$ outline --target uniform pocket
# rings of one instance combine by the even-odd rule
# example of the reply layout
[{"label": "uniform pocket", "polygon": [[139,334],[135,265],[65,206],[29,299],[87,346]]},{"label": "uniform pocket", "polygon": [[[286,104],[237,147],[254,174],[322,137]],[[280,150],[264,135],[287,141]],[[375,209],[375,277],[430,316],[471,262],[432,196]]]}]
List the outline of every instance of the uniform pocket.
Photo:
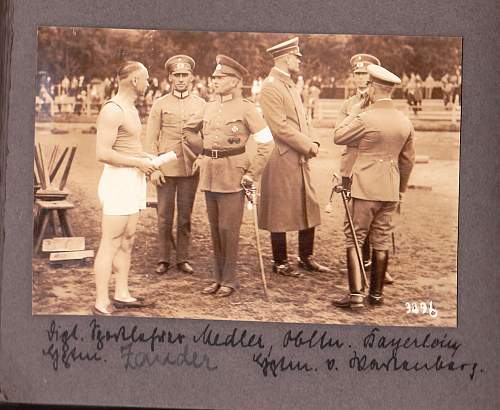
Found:
[{"label": "uniform pocket", "polygon": [[228,142],[230,145],[237,146],[245,143],[247,138],[249,135],[248,131],[242,119],[233,119],[228,121],[224,124],[224,128],[223,132],[227,137]]}]

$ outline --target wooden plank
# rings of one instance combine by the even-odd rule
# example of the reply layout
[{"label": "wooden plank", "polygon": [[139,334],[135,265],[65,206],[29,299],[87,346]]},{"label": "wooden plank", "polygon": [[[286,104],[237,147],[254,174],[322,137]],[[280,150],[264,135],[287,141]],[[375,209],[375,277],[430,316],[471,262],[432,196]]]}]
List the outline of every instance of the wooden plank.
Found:
[{"label": "wooden plank", "polygon": [[82,251],[60,252],[55,252],[50,254],[49,259],[51,262],[55,261],[74,260],[78,260],[86,258],[93,258],[94,256],[94,250],[84,250]]},{"label": "wooden plank", "polygon": [[72,164],[75,154],[77,148],[76,146],[72,146],[70,153],[70,155],[66,164],[59,186],[59,190],[63,190],[66,184]]},{"label": "wooden plank", "polygon": [[56,159],[57,158],[57,154],[59,147],[57,144],[53,147],[51,154],[47,170],[49,174],[51,173]]},{"label": "wooden plank", "polygon": [[52,171],[50,173],[49,177],[51,182],[53,181],[68,151],[69,147],[66,147],[63,152]]},{"label": "wooden plank", "polygon": [[43,189],[47,189],[47,186],[43,172],[43,169],[40,158],[40,154],[38,150],[38,148],[35,144],[35,163],[39,178],[40,183]]},{"label": "wooden plank", "polygon": [[38,144],[39,158],[41,165],[42,172],[40,176],[45,181],[45,185],[48,189],[50,182],[48,178],[48,173],[47,169],[45,165],[45,160],[42,146],[40,143]]},{"label": "wooden plank", "polygon": [[70,202],[66,200],[59,200],[49,201],[38,199],[34,203],[43,209],[70,209],[74,208],[74,205]]},{"label": "wooden plank", "polygon": [[42,245],[42,251],[47,252],[63,252],[78,251],[85,250],[85,237],[58,237],[56,238],[44,239]]}]

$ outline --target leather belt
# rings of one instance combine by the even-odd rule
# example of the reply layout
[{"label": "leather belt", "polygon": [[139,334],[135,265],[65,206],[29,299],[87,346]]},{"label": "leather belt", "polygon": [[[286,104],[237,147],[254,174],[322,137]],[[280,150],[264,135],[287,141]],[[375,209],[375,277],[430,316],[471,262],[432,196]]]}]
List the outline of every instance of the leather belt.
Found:
[{"label": "leather belt", "polygon": [[245,151],[245,146],[243,146],[238,148],[222,149],[203,149],[202,154],[205,156],[211,157],[213,159],[217,159],[236,155],[243,154]]}]

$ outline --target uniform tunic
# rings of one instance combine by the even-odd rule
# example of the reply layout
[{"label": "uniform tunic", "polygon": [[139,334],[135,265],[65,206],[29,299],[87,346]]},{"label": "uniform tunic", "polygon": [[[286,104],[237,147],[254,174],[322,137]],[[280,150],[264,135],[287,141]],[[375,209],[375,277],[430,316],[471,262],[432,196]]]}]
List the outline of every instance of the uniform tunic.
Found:
[{"label": "uniform tunic", "polygon": [[175,151],[177,156],[177,161],[172,161],[164,165],[160,169],[165,176],[192,176],[192,165],[194,160],[198,154],[201,142],[201,138],[198,133],[193,133],[190,129],[186,128],[186,124],[190,123],[192,119],[200,116],[203,111],[206,104],[204,100],[193,94],[186,92],[182,93],[176,91],[154,100],[148,120],[146,138],[146,148],[148,151],[158,155],[170,151]]},{"label": "uniform tunic", "polygon": [[[340,165],[340,171],[341,177],[346,177],[350,178],[352,174],[352,166],[353,166],[357,156],[357,147],[352,147],[346,146],[341,154]],[[339,111],[336,122],[337,126],[341,124],[344,119],[351,114],[352,108],[354,105],[360,103],[363,97],[359,89],[356,94],[344,101]]]},{"label": "uniform tunic", "polygon": [[[372,247],[377,250],[388,250],[390,243],[390,235],[392,231],[392,217],[395,212],[400,192],[405,192],[410,175],[415,161],[414,138],[414,129],[409,119],[394,107],[392,100],[386,99],[377,101],[365,111],[357,115],[349,115],[335,130],[334,140],[336,144],[357,146],[358,153],[357,158],[352,170],[351,203],[351,210],[356,234],[360,247],[369,232]],[[347,247],[355,246],[348,228],[345,228]]]},{"label": "uniform tunic", "polygon": [[235,288],[239,287],[235,273],[238,251],[240,227],[242,220],[244,205],[244,195],[241,185],[241,180],[244,174],[252,176],[254,180],[259,177],[268,159],[274,145],[272,140],[262,144],[256,137],[257,145],[257,153],[250,159],[246,152],[221,158],[217,154],[222,151],[227,150],[244,149],[251,134],[258,135],[261,131],[266,129],[267,125],[256,109],[253,103],[238,96],[227,95],[207,104],[202,120],[203,140],[203,150],[212,150],[210,155],[202,155],[199,160],[200,170],[200,189],[205,192],[205,196],[214,252],[215,266],[214,281],[221,285]]},{"label": "uniform tunic", "polygon": [[260,100],[264,118],[270,128],[276,143],[270,159],[262,174],[259,214],[259,227],[272,232],[282,232],[303,230],[314,227],[320,224],[320,209],[314,188],[311,179],[311,173],[308,159],[314,144],[304,108],[296,87],[291,78],[274,67],[263,84]]},{"label": "uniform tunic", "polygon": [[164,184],[157,187],[158,207],[158,233],[159,261],[169,263],[172,246],[171,236],[175,211],[175,203],[177,199],[177,236],[176,263],[188,261],[191,232],[191,215],[198,184],[198,175],[193,175],[192,168],[193,162],[201,147],[201,137],[199,133],[191,131],[186,125],[194,118],[199,118],[206,104],[204,100],[186,91],[182,93],[175,91],[155,100],[149,114],[146,136],[146,146],[149,152],[160,154],[170,151],[176,151],[177,160],[169,162],[160,168],[161,172],[167,177]]}]

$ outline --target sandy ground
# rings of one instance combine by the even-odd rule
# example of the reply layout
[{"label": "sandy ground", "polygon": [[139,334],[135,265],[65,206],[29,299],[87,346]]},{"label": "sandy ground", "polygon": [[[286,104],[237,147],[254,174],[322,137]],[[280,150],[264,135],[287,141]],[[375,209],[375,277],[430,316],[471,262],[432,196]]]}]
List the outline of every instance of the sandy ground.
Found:
[{"label": "sandy ground", "polygon": [[[459,132],[417,132],[417,155],[430,156],[430,163],[416,165],[410,183],[418,187],[426,186],[431,188],[408,190],[396,232],[397,253],[391,256],[390,271],[396,278],[396,283],[385,288],[386,305],[354,313],[334,308],[331,304],[332,299],[343,295],[347,288],[346,274],[341,271],[345,264],[344,238],[342,233],[343,211],[340,195],[335,194],[332,213],[322,213],[322,224],[317,230],[315,253],[319,261],[330,266],[335,274],[304,273],[301,278],[280,277],[271,273],[271,252],[268,232],[260,231],[270,297],[267,302],[263,298],[251,211],[246,211],[241,233],[238,274],[242,287],[237,294],[223,300],[200,294],[201,288],[209,282],[212,266],[211,243],[203,195],[198,193],[194,209],[191,260],[196,272],[192,277],[171,269],[167,275],[158,276],[153,272],[156,265],[156,214],[154,209],[147,209],[141,213],[132,258],[130,282],[133,295],[143,295],[155,301],[154,308],[121,310],[121,315],[130,316],[309,323],[362,324],[408,326],[456,326],[457,278]],[[79,146],[69,180],[70,199],[76,206],[71,215],[75,235],[86,237],[86,248],[97,250],[100,233],[100,213],[96,189],[102,166],[95,161],[95,135],[81,133],[92,124],[45,124],[37,124],[35,139],[48,149],[54,144]],[[77,262],[61,267],[53,267],[48,262],[48,256],[41,253],[33,257],[33,314],[57,314],[88,315],[94,299],[94,289],[92,263]],[[322,209],[328,204],[332,173],[337,171],[340,148],[333,144],[330,129],[317,129],[321,144],[321,155],[311,164]],[[406,302],[432,302],[437,311],[437,317],[419,313],[407,313]],[[293,260],[297,247],[297,234],[289,234],[289,251]],[[60,129],[67,129],[70,133],[57,135],[49,131],[55,126]]]}]

